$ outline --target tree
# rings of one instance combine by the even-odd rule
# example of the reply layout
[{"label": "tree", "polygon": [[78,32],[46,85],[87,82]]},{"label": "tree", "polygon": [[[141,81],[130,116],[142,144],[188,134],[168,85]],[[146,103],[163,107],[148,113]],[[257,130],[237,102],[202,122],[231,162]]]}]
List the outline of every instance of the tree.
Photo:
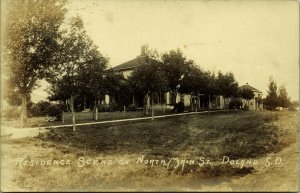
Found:
[{"label": "tree", "polygon": [[77,80],[80,84],[81,95],[84,95],[84,99],[86,100],[86,97],[91,96],[94,100],[94,110],[97,111],[97,105],[104,97],[107,91],[106,79],[109,77],[108,73],[106,69],[108,65],[108,59],[105,57],[98,51],[98,47],[94,45],[93,45],[87,50],[86,57],[86,61],[84,65],[82,65],[78,66],[79,70],[78,76],[78,80]]},{"label": "tree", "polygon": [[148,114],[147,105],[147,101],[150,96],[151,96],[152,115],[153,115],[153,94],[156,92],[165,91],[167,88],[167,79],[163,67],[162,63],[158,61],[157,56],[156,58],[152,51],[147,50],[145,54],[144,60],[145,62],[141,65],[135,68],[131,75],[128,79],[130,85],[133,90],[134,91],[140,93],[144,95],[144,111],[146,115]]},{"label": "tree", "polygon": [[[72,18],[69,33],[64,34],[62,41],[62,48],[60,58],[60,64],[54,72],[53,70],[52,78],[48,80],[52,86],[51,92],[57,96],[70,97],[70,105],[72,114],[73,130],[75,132],[75,122],[74,103],[75,97],[79,95],[84,92],[90,91],[91,93],[97,89],[101,89],[101,84],[94,82],[103,80],[103,72],[107,64],[107,60],[97,51],[97,47],[94,46],[92,41],[86,33],[82,19],[79,17]],[[97,95],[98,93],[94,94]]]},{"label": "tree", "polygon": [[176,98],[177,92],[180,85],[184,76],[188,75],[188,68],[195,63],[191,60],[189,60],[185,57],[180,49],[176,49],[178,50],[170,50],[169,52],[165,53],[161,56],[161,58],[163,65],[163,69],[165,72],[165,74],[167,82],[167,86],[170,91],[174,93],[172,101],[174,102]]},{"label": "tree", "polygon": [[277,84],[273,78],[272,75],[269,79],[269,90],[267,91],[268,95],[267,94],[265,101],[264,99],[264,104],[265,104],[267,109],[271,110],[275,110],[275,108],[279,105],[278,101],[277,88]]},{"label": "tree", "polygon": [[279,87],[278,101],[278,105],[284,108],[288,108],[290,105],[291,104],[290,97],[288,97],[288,94],[285,86],[283,85]]},{"label": "tree", "polygon": [[220,95],[224,96],[225,100],[225,106],[227,109],[227,104],[226,99],[230,97],[234,97],[237,96],[238,88],[238,84],[236,80],[235,79],[234,74],[230,72],[231,73],[222,74],[224,73],[219,72],[217,77],[216,84],[216,93]]},{"label": "tree", "polygon": [[186,69],[186,73],[184,77],[182,78],[180,86],[178,89],[179,92],[185,94],[190,94],[198,97],[196,104],[196,110],[195,108],[196,112],[199,107],[200,109],[200,95],[207,94],[209,90],[209,73],[204,71],[198,66],[194,64],[189,64],[189,65]]},{"label": "tree", "polygon": [[254,95],[255,96],[253,91],[247,88],[243,89],[240,89],[238,92],[238,93],[243,99],[247,100],[247,104],[249,108],[249,100],[253,99]]},{"label": "tree", "polygon": [[[2,90],[4,93],[4,97],[8,104],[12,106],[21,106],[22,104],[22,95],[17,91],[19,90],[10,83],[11,79],[7,79],[4,84],[5,86],[4,90]],[[26,99],[29,103],[31,99],[31,98],[30,94],[27,94]]]},{"label": "tree", "polygon": [[21,95],[22,101],[21,126],[23,127],[26,123],[27,117],[27,97],[37,85],[37,80],[47,77],[52,66],[57,63],[57,55],[56,53],[59,47],[58,39],[60,38],[61,32],[59,29],[65,17],[66,10],[64,7],[67,1],[61,0],[51,0],[47,1],[41,0],[26,0],[12,1],[8,0],[5,5],[6,14],[5,15],[4,37],[3,38],[4,42],[5,72],[9,80],[11,88],[9,90]]},{"label": "tree", "polygon": [[120,92],[120,91],[122,88],[123,87],[127,87],[127,81],[121,73],[117,72],[112,69],[110,69],[105,72],[105,79],[104,77],[105,83],[105,89],[106,87],[105,94],[111,95]]},{"label": "tree", "polygon": [[299,108],[299,101],[291,101],[290,106],[289,105],[290,110],[297,110],[295,109]]}]

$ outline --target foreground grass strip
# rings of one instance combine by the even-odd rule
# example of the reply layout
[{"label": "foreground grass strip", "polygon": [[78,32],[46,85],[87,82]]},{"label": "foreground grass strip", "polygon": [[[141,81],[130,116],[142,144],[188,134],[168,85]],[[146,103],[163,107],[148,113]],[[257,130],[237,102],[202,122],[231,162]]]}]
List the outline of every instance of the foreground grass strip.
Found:
[{"label": "foreground grass strip", "polygon": [[[81,123],[75,124],[76,126],[93,125],[99,124],[114,123],[120,122],[135,121],[143,120],[152,119],[151,115],[150,117],[133,118],[127,119],[120,119],[116,120],[102,121],[97,122]],[[182,113],[166,115],[154,116],[153,119],[163,118],[168,117],[179,116],[195,114],[213,113],[218,112],[223,112],[226,110],[219,110],[217,111],[206,111],[196,112]],[[36,128],[42,129],[57,128],[61,128],[74,126],[71,124],[67,124],[69,125],[59,125],[53,126],[35,127]],[[31,128],[22,128],[25,129],[33,129]]]}]

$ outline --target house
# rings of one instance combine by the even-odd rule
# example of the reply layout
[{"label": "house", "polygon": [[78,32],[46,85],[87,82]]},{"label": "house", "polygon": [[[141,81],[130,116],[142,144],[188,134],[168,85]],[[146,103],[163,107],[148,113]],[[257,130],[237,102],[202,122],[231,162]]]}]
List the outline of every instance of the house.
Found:
[{"label": "house", "polygon": [[252,91],[253,91],[254,95],[254,97],[248,101],[244,99],[242,99],[243,103],[243,106],[247,105],[249,106],[249,110],[263,110],[263,105],[261,101],[263,95],[261,91],[251,86],[247,83],[246,84],[239,87],[240,90],[244,89],[248,89]]},{"label": "house", "polygon": [[[208,108],[208,96],[201,95],[199,96],[193,96],[186,94],[177,93],[175,98],[175,93],[169,92],[161,92],[159,93],[155,93],[153,98],[154,104],[154,108],[172,108],[172,104],[180,102],[180,101],[184,103],[184,106],[189,108],[194,111],[196,111],[201,108]],[[146,60],[145,59],[145,55],[146,55],[144,46],[142,46],[140,55],[133,59],[125,62],[117,66],[113,67],[114,70],[120,73],[122,73],[125,78],[128,78],[135,68],[141,65],[145,64]],[[211,108],[222,109],[224,108],[224,98],[221,96],[211,96],[210,105]],[[143,102],[144,96],[135,92],[131,97],[131,104],[137,107],[143,107]],[[110,103],[115,103],[117,98],[118,97],[112,96],[105,96],[105,103],[109,104]],[[148,97],[147,104],[150,107],[150,100]]]},{"label": "house", "polygon": [[[133,59],[123,63],[113,68],[116,72],[122,73],[125,78],[128,78],[135,68],[141,65],[145,64],[146,60],[145,46],[142,46],[140,55]],[[168,92],[159,92],[161,93],[156,93],[154,94],[154,98],[153,100],[155,105],[153,106],[156,108],[170,108],[170,104],[172,103],[172,93]],[[139,107],[142,107],[143,105],[144,96],[138,93],[134,93],[131,97],[132,105]],[[176,103],[180,101],[182,99],[186,106],[190,106],[190,99],[188,96],[184,96],[179,94],[177,94],[176,101]],[[115,102],[116,98],[114,96],[110,96],[111,102]],[[148,106],[150,106],[150,98],[148,98],[147,103]]]}]

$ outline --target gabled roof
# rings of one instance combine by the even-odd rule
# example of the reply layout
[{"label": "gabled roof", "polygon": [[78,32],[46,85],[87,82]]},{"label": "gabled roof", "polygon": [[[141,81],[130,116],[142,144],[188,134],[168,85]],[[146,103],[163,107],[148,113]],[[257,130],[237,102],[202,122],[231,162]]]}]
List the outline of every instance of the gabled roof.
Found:
[{"label": "gabled roof", "polygon": [[[123,70],[128,70],[133,69],[137,67],[146,63],[145,56],[139,56],[133,59],[123,63],[117,66],[113,67],[113,69],[118,71]],[[149,59],[152,60],[154,59]]]},{"label": "gabled roof", "polygon": [[242,89],[247,89],[251,90],[255,92],[258,92],[263,93],[261,91],[253,87],[248,84],[246,84],[239,87],[239,89],[244,90]]}]

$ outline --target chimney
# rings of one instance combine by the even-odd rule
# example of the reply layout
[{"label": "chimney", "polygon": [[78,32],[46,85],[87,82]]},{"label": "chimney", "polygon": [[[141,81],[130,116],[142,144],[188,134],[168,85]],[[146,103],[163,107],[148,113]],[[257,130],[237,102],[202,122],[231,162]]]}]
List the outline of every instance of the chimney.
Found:
[{"label": "chimney", "polygon": [[140,55],[143,56],[147,55],[146,54],[147,45],[146,47],[146,45],[142,45],[141,47],[141,51]]}]

